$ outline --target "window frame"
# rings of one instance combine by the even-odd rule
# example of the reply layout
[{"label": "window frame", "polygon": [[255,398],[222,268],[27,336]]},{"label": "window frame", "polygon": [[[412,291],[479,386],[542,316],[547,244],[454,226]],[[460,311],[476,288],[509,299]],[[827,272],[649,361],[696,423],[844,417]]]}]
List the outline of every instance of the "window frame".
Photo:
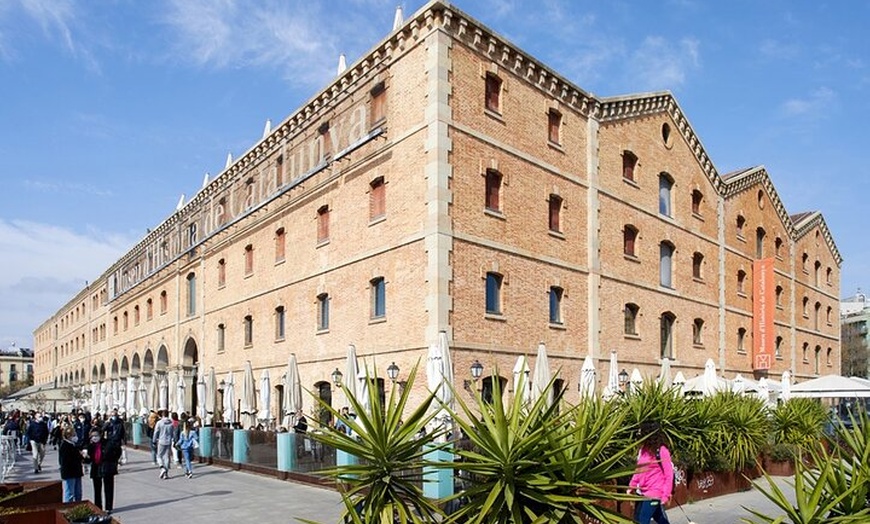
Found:
[{"label": "window frame", "polygon": [[484,106],[485,110],[500,115],[502,114],[501,103],[502,102],[501,98],[504,82],[498,75],[492,72],[487,72],[485,75],[485,87]]},{"label": "window frame", "polygon": [[370,320],[383,320],[386,316],[386,296],[385,281],[384,277],[377,277],[370,280],[371,305],[370,314]]},{"label": "window frame", "polygon": [[383,176],[378,176],[369,183],[369,222],[379,221],[385,218],[386,214],[386,196],[385,192],[386,186],[385,180]]},{"label": "window frame", "polygon": [[285,340],[286,336],[286,308],[282,305],[280,305],[275,308],[275,340],[280,341]]},{"label": "window frame", "polygon": [[564,295],[564,289],[559,286],[550,286],[548,295],[549,309],[549,324],[559,326],[564,325],[562,313],[562,302]]},{"label": "window frame", "polygon": [[638,337],[639,335],[637,327],[637,322],[639,314],[639,306],[634,303],[626,303],[623,308],[624,312],[624,335],[634,337]]},{"label": "window frame", "polygon": [[659,215],[664,216],[669,218],[673,218],[674,207],[673,204],[673,191],[675,184],[674,178],[668,172],[661,172],[659,175]]},{"label": "window frame", "polygon": [[503,181],[503,176],[497,169],[487,169],[485,173],[485,200],[484,204],[485,210],[494,213],[502,214],[502,200],[501,196]]},{"label": "window frame", "polygon": [[[673,274],[674,256],[676,248],[673,244],[667,241],[662,241],[660,244],[660,286],[669,289],[675,289]],[[665,253],[666,249],[669,253]]]},{"label": "window frame", "polygon": [[637,258],[637,241],[639,234],[639,229],[630,224],[626,224],[623,228],[623,254],[628,257]]},{"label": "window frame", "polygon": [[319,207],[317,211],[317,245],[328,243],[330,239],[330,209],[328,203]]},{"label": "window frame", "polygon": [[253,321],[253,315],[249,314],[244,317],[243,326],[244,324],[244,347],[252,347],[253,345],[254,330]]},{"label": "window frame", "polygon": [[548,200],[548,227],[550,232],[555,233],[562,234],[561,219],[561,214],[564,201],[559,195],[551,194]]},{"label": "window frame", "polygon": [[623,170],[622,177],[624,181],[630,182],[635,184],[637,183],[636,176],[636,170],[639,160],[637,156],[631,150],[623,150],[622,158],[623,160]]},{"label": "window frame", "polygon": [[486,315],[490,315],[499,316],[503,315],[502,293],[502,289],[504,281],[504,276],[497,272],[491,271],[486,273],[485,278],[485,311]]},{"label": "window frame", "polygon": [[328,293],[322,293],[317,296],[317,332],[324,332],[329,330],[330,318],[330,297]]},{"label": "window frame", "polygon": [[561,137],[562,113],[554,108],[550,108],[548,112],[548,142],[554,145],[561,146]]}]

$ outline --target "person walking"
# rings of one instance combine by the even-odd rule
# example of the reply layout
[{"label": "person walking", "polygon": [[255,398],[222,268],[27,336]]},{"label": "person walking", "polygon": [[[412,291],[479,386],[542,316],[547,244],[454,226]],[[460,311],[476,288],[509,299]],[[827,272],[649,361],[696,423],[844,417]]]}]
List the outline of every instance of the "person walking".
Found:
[{"label": "person walking", "polygon": [[670,524],[664,508],[665,504],[670,500],[673,490],[674,468],[670,452],[665,443],[665,438],[658,423],[652,422],[646,422],[641,424],[638,437],[643,439],[638,455],[636,471],[629,482],[630,492],[634,491],[645,499],[636,503],[635,508],[634,520],[641,524],[649,524],[652,519],[659,524]]},{"label": "person walking", "polygon": [[179,434],[177,444],[183,458],[185,473],[188,479],[192,478],[192,459],[194,451],[199,447],[197,432],[190,427],[191,425],[189,420],[185,420],[182,424]]},{"label": "person walking", "polygon": [[[91,463],[90,474],[94,490],[94,502],[100,509],[104,509],[109,514],[113,512],[114,494],[114,479],[118,472],[118,462],[121,452],[120,448],[101,438],[101,431],[95,428],[91,431],[84,461]],[[103,491],[105,495],[105,508],[103,504]]]},{"label": "person walking", "polygon": [[153,438],[154,432],[154,427],[160,418],[158,414],[155,410],[151,410],[148,417],[145,431],[149,441],[152,461],[153,465],[159,466],[157,459],[157,446],[156,442]]},{"label": "person walking", "polygon": [[63,502],[78,502],[82,500],[82,479],[83,475],[82,456],[83,452],[76,443],[76,432],[72,425],[65,425],[61,427],[61,434],[62,438],[59,445],[58,458],[63,489]]},{"label": "person walking", "polygon": [[49,434],[48,422],[44,416],[37,414],[26,429],[27,437],[30,441],[33,460],[34,473],[39,473],[42,469],[42,464],[45,454],[45,446],[48,440]]},{"label": "person walking", "polygon": [[160,479],[168,479],[171,462],[170,454],[172,450],[173,438],[173,424],[167,413],[167,410],[161,410],[159,414],[163,417],[155,424],[153,440],[157,445],[157,456],[160,467]]}]

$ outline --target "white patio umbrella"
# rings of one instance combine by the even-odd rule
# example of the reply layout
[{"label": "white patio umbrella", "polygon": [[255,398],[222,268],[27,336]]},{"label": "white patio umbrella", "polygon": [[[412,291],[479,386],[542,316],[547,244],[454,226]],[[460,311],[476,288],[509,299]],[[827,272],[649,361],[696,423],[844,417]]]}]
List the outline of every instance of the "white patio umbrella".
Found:
[{"label": "white patio umbrella", "polygon": [[513,369],[513,383],[514,395],[522,395],[522,404],[527,405],[531,402],[531,389],[530,370],[525,355],[519,356]]},{"label": "white patio umbrella", "polygon": [[660,373],[658,379],[662,385],[666,388],[671,388],[672,382],[670,374],[671,370],[670,359],[669,357],[663,357],[661,363],[661,368]]},{"label": "white patio umbrella", "polygon": [[120,411],[124,411],[126,404],[126,389],[124,385],[120,379],[116,379],[113,384],[113,389],[115,389],[114,402],[114,408],[116,408]]},{"label": "white patio umbrella", "polygon": [[619,374],[617,358],[617,354],[615,350],[611,350],[607,384],[603,392],[603,397],[607,399],[619,394],[620,390],[619,379]]},{"label": "white patio umbrella", "polygon": [[152,374],[148,383],[148,409],[156,411],[160,409],[160,402],[159,389],[158,385],[160,380],[157,374]]},{"label": "white patio umbrella", "polygon": [[176,412],[180,414],[186,412],[185,397],[186,384],[184,376],[182,371],[178,372],[175,394],[175,408]]},{"label": "white patio umbrella", "polygon": [[206,424],[213,424],[216,407],[217,385],[214,367],[209,367],[208,380],[206,388],[205,405],[206,415],[204,419]]},{"label": "white patio umbrella", "polygon": [[197,415],[204,424],[208,414],[206,409],[207,395],[208,397],[206,378],[202,372],[202,366],[200,365],[197,372],[196,392],[197,394],[197,405],[196,409]]},{"label": "white patio umbrella", "polygon": [[630,385],[633,390],[638,389],[642,386],[643,382],[643,378],[638,368],[634,368],[630,376]]},{"label": "white patio umbrella", "polygon": [[581,368],[580,383],[580,393],[581,397],[592,397],[594,394],[596,372],[593,359],[591,355],[587,355]]},{"label": "white patio umbrella", "polygon": [[149,412],[148,397],[147,388],[145,384],[145,376],[140,375],[139,379],[139,383],[137,391],[138,393],[138,402],[139,412],[142,416],[146,416]]},{"label": "white patio umbrella", "polygon": [[236,420],[235,399],[235,391],[234,376],[233,372],[229,372],[229,373],[224,386],[223,405],[223,421],[227,424],[235,424]]},{"label": "white patio umbrella", "polygon": [[[297,414],[301,414],[303,407],[303,401],[302,390],[297,361],[295,354],[291,354],[288,360],[287,370],[285,374],[284,395],[284,409],[283,424],[288,430],[295,426]],[[348,377],[348,381],[355,384],[355,378]]]},{"label": "white patio umbrella", "polygon": [[100,413],[106,413],[108,389],[106,382],[105,381],[100,384],[99,406],[97,411]]},{"label": "white patio umbrella", "polygon": [[791,375],[789,370],[785,370],[782,374],[781,383],[781,392],[780,397],[783,401],[787,401],[791,396]]},{"label": "white patio umbrella", "polygon": [[746,389],[746,383],[744,377],[738,373],[735,377],[732,382],[732,391],[738,393],[744,393]]},{"label": "white patio umbrella", "polygon": [[107,385],[105,407],[104,412],[107,413],[113,409],[116,405],[116,398],[115,394],[118,388],[116,380],[110,380]]},{"label": "white patio umbrella", "polygon": [[[345,378],[342,385],[346,395],[348,398],[352,396],[362,403],[357,386],[359,371],[356,349],[354,345],[350,344],[347,350],[347,357],[345,374]],[[348,400],[346,405],[350,406],[350,402]]]},{"label": "white patio umbrella", "polygon": [[174,372],[166,372],[167,388],[167,400],[166,404],[168,409],[171,411],[176,411],[177,408],[176,403],[176,394],[177,382],[178,374]]},{"label": "white patio umbrella", "polygon": [[240,412],[242,428],[247,429],[256,425],[256,386],[251,363],[248,359],[245,364],[244,374],[243,375]]},{"label": "white patio umbrella", "polygon": [[90,411],[93,413],[97,412],[99,408],[99,396],[100,398],[99,385],[95,382],[90,383]]},{"label": "white patio umbrella", "polygon": [[446,438],[447,427],[452,421],[443,406],[452,407],[453,403],[453,392],[450,386],[453,382],[453,369],[449,347],[449,342],[445,331],[441,331],[438,338],[438,342],[429,346],[426,365],[427,387],[435,396],[435,408],[438,412],[431,424],[432,431],[445,430],[444,437]]},{"label": "white patio umbrella", "polygon": [[358,397],[358,401],[361,405],[363,411],[367,414],[371,414],[371,405],[369,397],[369,379],[366,370],[361,369],[357,375],[356,386]]},{"label": "white patio umbrella", "polygon": [[715,363],[712,359],[708,359],[705,364],[701,388],[703,396],[709,396],[714,394],[719,387],[719,386]]},{"label": "white patio umbrella", "polygon": [[137,390],[134,376],[128,376],[126,382],[126,398],[125,411],[128,416],[131,416],[137,413],[136,406],[136,396]]},{"label": "white patio umbrella", "polygon": [[169,409],[168,394],[168,385],[167,380],[164,375],[160,380],[158,387],[158,394],[159,398],[158,402],[158,406],[160,409],[167,410]]},{"label": "white patio umbrella", "polygon": [[684,389],[685,383],[686,385],[686,380],[682,372],[678,371],[673,380],[672,387],[678,387],[681,389],[681,393],[685,393]]},{"label": "white patio umbrella", "polygon": [[532,383],[532,399],[535,401],[542,396],[546,397],[547,406],[552,405],[554,397],[552,387],[550,387],[550,382],[552,378],[545,344],[540,341],[537,350],[534,373]]},{"label": "white patio umbrella", "polygon": [[260,403],[257,418],[268,430],[271,424],[271,389],[269,371],[265,369],[261,372],[260,383]]},{"label": "white patio umbrella", "polygon": [[761,377],[758,382],[758,391],[757,393],[760,399],[764,401],[765,403],[769,403],[770,399],[770,388],[766,377]]}]

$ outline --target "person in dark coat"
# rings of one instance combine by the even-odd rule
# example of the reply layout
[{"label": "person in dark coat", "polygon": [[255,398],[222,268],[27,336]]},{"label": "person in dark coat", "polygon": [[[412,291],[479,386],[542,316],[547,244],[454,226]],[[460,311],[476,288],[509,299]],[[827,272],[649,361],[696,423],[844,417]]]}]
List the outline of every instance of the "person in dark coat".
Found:
[{"label": "person in dark coat", "polygon": [[[118,471],[118,461],[121,455],[121,448],[101,438],[101,430],[96,428],[91,430],[84,461],[91,464],[90,473],[94,489],[94,503],[100,508],[111,514],[113,509],[114,495],[114,481]],[[103,490],[105,490],[105,509],[103,505]]]},{"label": "person in dark coat", "polygon": [[83,475],[82,458],[82,452],[75,441],[76,432],[72,425],[64,425],[61,430],[62,435],[62,439],[59,446],[58,457],[63,488],[63,502],[78,502],[82,500],[82,479]]}]

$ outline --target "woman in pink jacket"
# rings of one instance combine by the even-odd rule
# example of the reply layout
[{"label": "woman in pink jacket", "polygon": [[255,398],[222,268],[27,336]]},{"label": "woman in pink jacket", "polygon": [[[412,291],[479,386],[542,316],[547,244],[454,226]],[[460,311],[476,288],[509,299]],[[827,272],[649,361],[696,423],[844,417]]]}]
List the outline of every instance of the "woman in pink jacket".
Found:
[{"label": "woman in pink jacket", "polygon": [[634,520],[642,524],[649,524],[651,519],[660,524],[670,524],[663,506],[671,499],[673,489],[674,469],[670,452],[666,445],[658,423],[643,423],[639,432],[639,436],[644,439],[639,451],[636,472],[631,478],[629,486],[646,500],[636,502]]}]

